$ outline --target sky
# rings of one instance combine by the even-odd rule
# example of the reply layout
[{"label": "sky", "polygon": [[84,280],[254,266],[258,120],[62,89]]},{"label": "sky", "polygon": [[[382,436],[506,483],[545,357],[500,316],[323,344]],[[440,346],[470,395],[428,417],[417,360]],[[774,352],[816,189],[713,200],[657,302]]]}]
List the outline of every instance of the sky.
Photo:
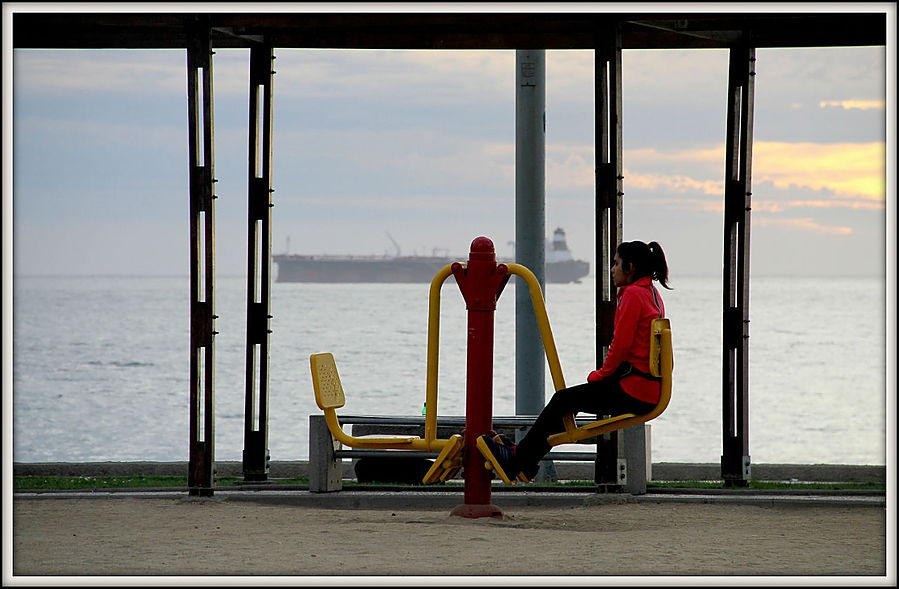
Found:
[{"label": "sky", "polygon": [[[275,48],[272,252],[315,254],[394,254],[393,237],[406,255],[447,252],[464,260],[472,239],[482,234],[493,239],[499,255],[512,255],[515,236],[515,51],[403,51],[293,50]],[[12,213],[11,257],[14,275],[101,274],[188,275],[189,267],[186,53],[181,50],[8,50],[9,34],[4,36],[4,101],[13,125],[4,125],[4,217]],[[848,48],[758,49],[756,64],[751,229],[751,270],[761,275],[885,275],[889,218],[895,214],[894,158],[895,52],[885,47]],[[724,50],[624,50],[622,73],[623,101],[624,239],[657,240],[667,252],[672,275],[720,275],[723,263],[723,190],[728,52]],[[546,232],[563,227],[574,256],[594,263],[594,104],[592,51],[546,51]],[[214,58],[216,273],[245,275],[247,254],[248,50],[217,49]]]}]

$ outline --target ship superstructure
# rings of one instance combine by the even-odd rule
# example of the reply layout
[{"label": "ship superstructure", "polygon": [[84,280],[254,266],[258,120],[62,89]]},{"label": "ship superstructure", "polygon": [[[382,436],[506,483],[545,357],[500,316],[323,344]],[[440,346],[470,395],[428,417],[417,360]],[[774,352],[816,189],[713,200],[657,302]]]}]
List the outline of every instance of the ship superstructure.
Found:
[{"label": "ship superstructure", "polygon": [[[313,255],[277,254],[272,257],[277,266],[277,282],[342,283],[428,283],[441,268],[455,261],[462,261],[465,257],[454,258],[446,256],[401,256],[397,245],[397,256],[349,255]],[[560,227],[554,232],[552,241],[547,241],[546,258],[546,283],[578,282],[589,273],[589,263],[581,260],[575,260],[567,246],[565,233]],[[501,260],[508,263],[514,260]]]}]

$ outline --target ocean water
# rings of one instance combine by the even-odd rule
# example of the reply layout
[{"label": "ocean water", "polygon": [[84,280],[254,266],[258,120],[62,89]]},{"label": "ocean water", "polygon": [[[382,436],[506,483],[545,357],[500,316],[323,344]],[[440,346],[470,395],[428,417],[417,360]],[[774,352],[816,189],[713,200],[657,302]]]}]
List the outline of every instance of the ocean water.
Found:
[{"label": "ocean water", "polygon": [[[20,277],[15,278],[13,292],[13,457],[15,461],[186,461],[188,457],[189,298],[187,277]],[[753,463],[846,464],[885,464],[886,432],[885,282],[879,277],[852,279],[753,276],[750,304],[750,455]],[[308,415],[316,412],[308,360],[312,352],[334,353],[348,399],[346,414],[419,415],[425,398],[428,285],[388,284],[272,284],[272,331],[270,343],[269,444],[272,461],[308,459]],[[721,281],[719,277],[680,277],[672,283],[676,290],[662,292],[674,332],[675,366],[672,402],[664,414],[652,422],[652,461],[657,462],[719,462],[721,453]],[[216,461],[240,460],[243,444],[245,345],[245,278],[219,275],[216,282]],[[591,279],[581,284],[547,285],[546,305],[567,384],[581,383],[596,364],[594,348],[594,285]],[[466,310],[457,286],[451,279],[442,288],[438,414],[465,415]],[[514,415],[514,295],[515,277],[500,298],[496,315],[493,415]],[[553,387],[547,369],[547,398]]]}]

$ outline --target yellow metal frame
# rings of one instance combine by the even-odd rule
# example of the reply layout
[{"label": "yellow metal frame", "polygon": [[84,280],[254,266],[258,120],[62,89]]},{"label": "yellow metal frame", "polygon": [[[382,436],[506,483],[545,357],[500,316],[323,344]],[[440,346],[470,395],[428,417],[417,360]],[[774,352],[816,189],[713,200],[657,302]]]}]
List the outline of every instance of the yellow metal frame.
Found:
[{"label": "yellow metal frame", "polygon": [[[452,273],[452,266],[448,265],[439,271],[432,280],[429,299],[429,313],[425,439],[435,438],[437,419],[437,394],[439,339],[440,293],[443,284]],[[541,288],[535,275],[525,266],[509,262],[506,266],[509,273],[518,276],[524,280],[528,286],[537,323],[554,386],[556,390],[566,388],[557,349],[554,340]],[[478,439],[476,444],[480,452],[486,459],[485,468],[492,470],[507,484],[514,484],[519,481],[529,482],[522,473],[514,480],[510,480],[502,470],[482,440]],[[446,480],[448,473],[451,477],[461,466],[461,442],[458,453],[452,454],[451,458],[444,462],[438,458],[431,470],[444,468],[441,480]],[[433,480],[436,475],[429,472],[424,479],[427,483],[429,476]]]},{"label": "yellow metal frame", "polygon": [[450,263],[437,272],[430,285],[427,348],[425,419],[425,441],[436,440],[437,424],[437,396],[439,345],[440,303],[441,288],[443,284],[452,273],[452,266]]},{"label": "yellow metal frame", "polygon": [[389,435],[353,436],[345,433],[341,425],[336,410],[344,406],[347,400],[339,376],[334,358],[331,353],[319,353],[310,355],[310,364],[316,403],[324,413],[329,430],[334,438],[346,446],[373,449],[397,449],[435,451],[441,451],[451,440],[436,440],[427,441],[418,436],[408,435]]},{"label": "yellow metal frame", "polygon": [[670,401],[672,386],[673,358],[672,339],[670,323],[667,318],[659,318],[652,321],[650,349],[650,370],[653,375],[661,377],[661,392],[659,402],[651,412],[641,415],[636,415],[629,413],[615,416],[577,427],[573,415],[563,417],[565,431],[548,437],[548,441],[551,446],[575,442],[646,422],[658,417],[667,407]]},{"label": "yellow metal frame", "polygon": [[454,434],[449,439],[423,479],[423,484],[429,484],[437,482],[443,482],[454,477],[462,467],[462,454],[464,447],[464,442],[463,437],[459,434]]},{"label": "yellow metal frame", "polygon": [[524,279],[528,286],[537,322],[554,386],[556,391],[566,388],[557,349],[555,345],[541,288],[535,275],[527,268],[521,264],[509,263],[508,266],[510,273],[517,275]]},{"label": "yellow metal frame", "polygon": [[[437,394],[439,347],[440,301],[441,288],[452,272],[452,265],[448,265],[437,272],[431,283],[429,295],[429,314],[427,354],[426,407],[425,440],[436,440],[437,420]],[[557,350],[555,345],[540,285],[535,275],[525,266],[513,263],[506,264],[509,273],[523,278],[527,283],[555,389],[559,390],[566,387]]]}]

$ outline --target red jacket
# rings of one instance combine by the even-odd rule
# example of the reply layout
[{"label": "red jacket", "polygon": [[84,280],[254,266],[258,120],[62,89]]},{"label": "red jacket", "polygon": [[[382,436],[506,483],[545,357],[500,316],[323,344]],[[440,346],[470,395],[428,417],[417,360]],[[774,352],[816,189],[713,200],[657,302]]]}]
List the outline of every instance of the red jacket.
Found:
[{"label": "red jacket", "polygon": [[[614,321],[614,335],[605,360],[601,368],[590,373],[587,380],[592,381],[601,380],[612,375],[625,360],[635,368],[645,373],[649,372],[650,333],[652,320],[664,316],[664,304],[653,285],[651,277],[643,277],[619,289],[617,296],[617,304]],[[638,399],[651,403],[657,403],[660,395],[660,383],[635,375],[626,377],[621,380],[621,385],[626,393]]]}]

